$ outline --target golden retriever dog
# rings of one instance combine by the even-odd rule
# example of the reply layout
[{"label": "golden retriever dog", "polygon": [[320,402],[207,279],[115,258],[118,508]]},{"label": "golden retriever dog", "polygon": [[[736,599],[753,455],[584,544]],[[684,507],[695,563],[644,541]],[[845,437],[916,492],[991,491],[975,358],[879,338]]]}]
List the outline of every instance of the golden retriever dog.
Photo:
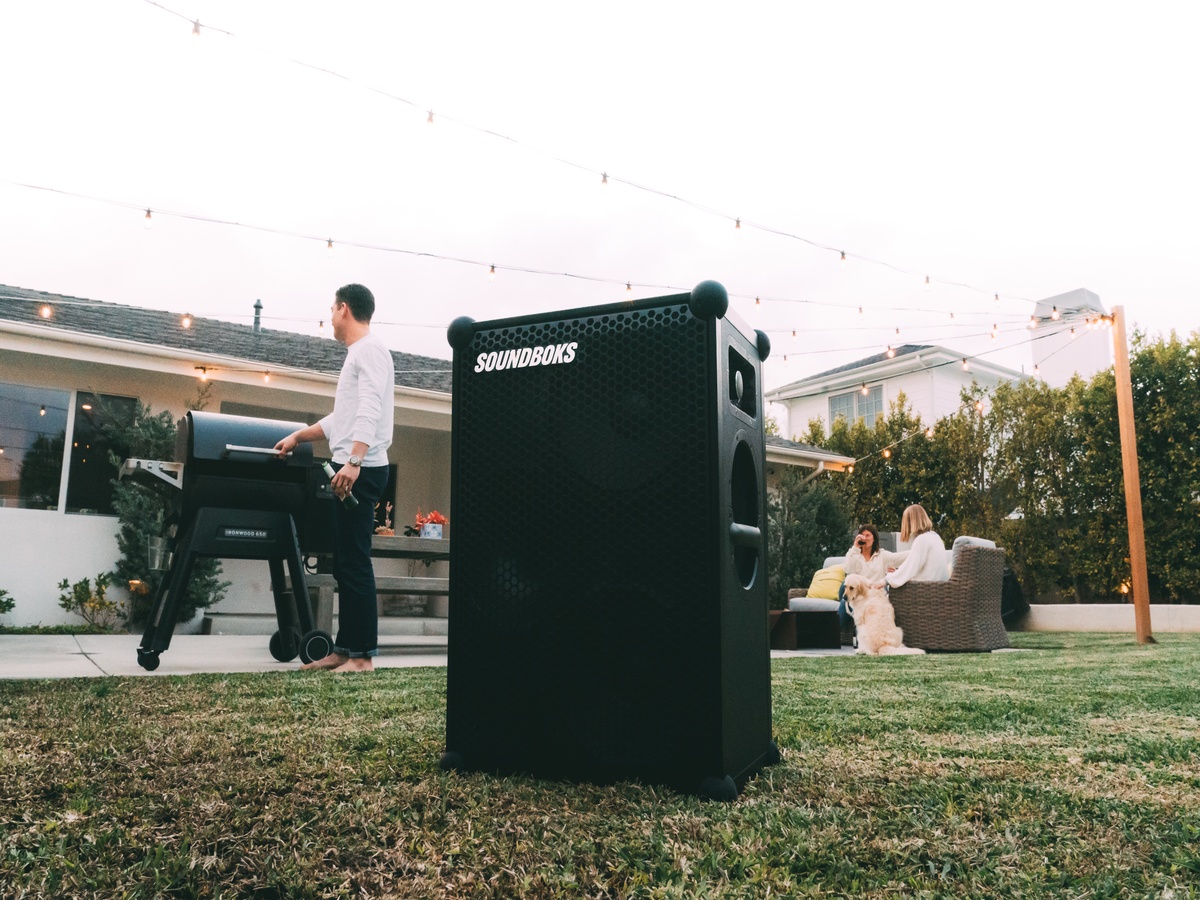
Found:
[{"label": "golden retriever dog", "polygon": [[859,654],[876,655],[925,654],[923,649],[906,647],[903,643],[903,631],[895,623],[894,609],[883,586],[870,584],[862,575],[852,574],[845,579],[845,600],[856,624]]}]

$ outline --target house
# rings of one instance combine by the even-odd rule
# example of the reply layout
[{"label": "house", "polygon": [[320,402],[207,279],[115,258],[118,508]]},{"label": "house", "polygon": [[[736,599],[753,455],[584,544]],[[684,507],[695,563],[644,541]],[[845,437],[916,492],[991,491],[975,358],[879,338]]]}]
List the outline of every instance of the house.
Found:
[{"label": "house", "polygon": [[785,434],[794,436],[806,433],[811,420],[819,418],[824,422],[827,434],[832,422],[841,416],[852,424],[861,420],[870,428],[879,417],[886,417],[889,408],[903,392],[915,414],[928,424],[954,412],[961,406],[960,391],[974,383],[989,390],[1001,382],[1018,380],[1026,376],[1011,369],[978,359],[964,360],[962,355],[941,346],[907,344],[894,349],[894,354],[880,353],[803,379],[766,392],[764,400],[782,405],[786,411]]},{"label": "house", "polygon": [[1061,388],[1077,375],[1086,380],[1113,364],[1112,336],[1107,329],[1087,327],[1086,322],[1107,314],[1098,294],[1081,288],[1037,302],[1034,314],[1041,324],[1036,335],[1031,335],[1032,359],[1038,376],[1052,387]]},{"label": "house", "polygon": [[[7,624],[54,624],[72,620],[57,604],[58,582],[77,580],[111,570],[118,559],[117,523],[108,506],[114,474],[96,421],[101,409],[132,409],[135,401],[181,418],[204,385],[210,411],[312,423],[330,411],[345,348],[333,340],[263,328],[257,318],[252,326],[151,310],[0,285],[0,584],[18,603],[4,619]],[[396,522],[402,527],[418,509],[436,508],[453,518],[450,502],[451,367],[449,361],[392,351],[395,363],[394,436],[388,459],[395,468],[392,491]],[[233,583],[215,613],[259,613],[273,610],[267,565],[252,561],[226,560],[223,578]],[[784,465],[837,470],[852,460],[772,437],[767,450],[768,474]],[[399,575],[403,561],[379,560],[379,572]],[[328,446],[317,445],[316,454],[328,456]]]}]

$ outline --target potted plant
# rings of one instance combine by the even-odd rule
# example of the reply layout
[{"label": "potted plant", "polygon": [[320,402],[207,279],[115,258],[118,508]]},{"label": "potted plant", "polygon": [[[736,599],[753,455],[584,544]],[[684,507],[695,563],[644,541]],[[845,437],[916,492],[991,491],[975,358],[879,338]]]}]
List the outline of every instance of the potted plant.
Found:
[{"label": "potted plant", "polygon": [[427,515],[422,515],[419,507],[415,519],[417,531],[420,537],[439,539],[443,538],[443,526],[448,525],[448,519],[442,514],[436,510],[431,510]]}]

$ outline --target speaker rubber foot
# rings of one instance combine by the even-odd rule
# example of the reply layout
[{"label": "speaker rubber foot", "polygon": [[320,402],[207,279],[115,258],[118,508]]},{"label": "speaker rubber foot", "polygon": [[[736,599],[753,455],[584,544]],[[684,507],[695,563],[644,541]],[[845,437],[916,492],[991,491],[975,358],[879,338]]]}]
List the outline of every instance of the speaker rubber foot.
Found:
[{"label": "speaker rubber foot", "polygon": [[781,752],[776,742],[772,739],[769,743],[768,748],[763,760],[763,765],[774,765],[780,762],[782,758]]},{"label": "speaker rubber foot", "polygon": [[466,769],[465,760],[462,754],[457,752],[448,750],[443,753],[439,760],[439,767],[444,771],[461,771]]},{"label": "speaker rubber foot", "polygon": [[710,776],[704,779],[701,783],[697,792],[701,798],[720,802],[732,802],[737,799],[738,791],[735,783],[731,777],[727,775],[723,777]]}]

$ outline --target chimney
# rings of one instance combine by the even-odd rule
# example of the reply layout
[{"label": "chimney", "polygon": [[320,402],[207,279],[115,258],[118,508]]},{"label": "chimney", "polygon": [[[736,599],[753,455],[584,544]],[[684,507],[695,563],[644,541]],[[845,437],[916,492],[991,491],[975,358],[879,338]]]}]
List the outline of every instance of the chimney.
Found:
[{"label": "chimney", "polygon": [[261,332],[261,313],[263,306],[260,299],[256,299],[254,306],[255,313],[253,325],[253,330],[256,334]]}]

